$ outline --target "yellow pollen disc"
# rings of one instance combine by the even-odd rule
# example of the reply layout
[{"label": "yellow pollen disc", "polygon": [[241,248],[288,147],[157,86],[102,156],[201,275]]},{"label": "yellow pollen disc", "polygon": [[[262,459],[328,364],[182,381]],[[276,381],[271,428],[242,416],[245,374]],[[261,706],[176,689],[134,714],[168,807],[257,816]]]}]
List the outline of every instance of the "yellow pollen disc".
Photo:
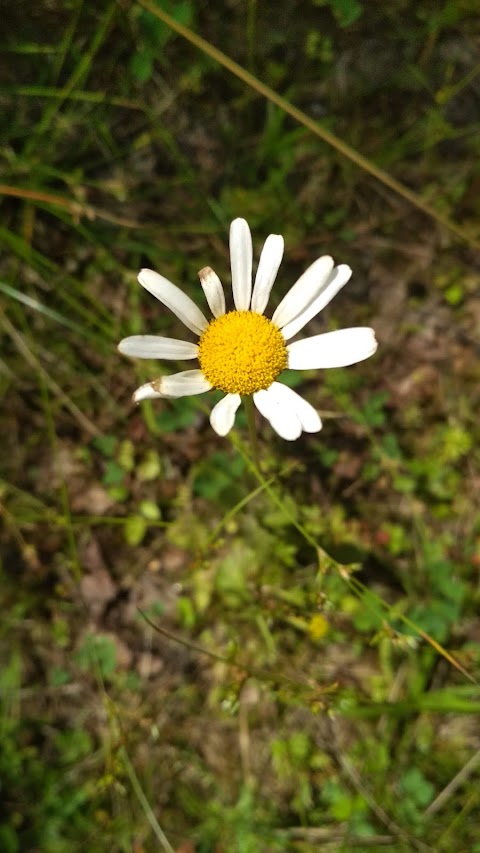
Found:
[{"label": "yellow pollen disc", "polygon": [[269,388],[278,375],[287,367],[288,359],[285,341],[279,329],[266,317],[251,311],[232,311],[211,321],[200,337],[198,358],[202,372],[211,385],[227,393],[237,393],[241,395],[248,395],[260,390]]}]

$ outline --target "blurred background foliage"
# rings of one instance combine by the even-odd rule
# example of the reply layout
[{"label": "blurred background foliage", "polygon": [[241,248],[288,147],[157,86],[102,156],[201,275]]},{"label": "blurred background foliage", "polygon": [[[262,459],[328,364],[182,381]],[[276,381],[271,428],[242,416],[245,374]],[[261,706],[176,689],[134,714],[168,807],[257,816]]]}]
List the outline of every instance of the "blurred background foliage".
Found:
[{"label": "blurred background foliage", "polygon": [[[0,656],[0,849],[6,853],[175,850],[181,853],[409,850],[480,851],[479,813],[480,599],[478,260],[480,197],[480,26],[477,1],[286,0],[270,5],[244,0],[213,4],[156,0],[159,9],[198,33],[463,229],[465,240],[454,236],[187,42],[145,7],[134,3],[51,0],[32,4],[4,2],[0,62],[1,325],[2,549]],[[257,252],[268,233],[284,233],[287,252],[272,301],[321,253],[353,266],[353,281],[309,330],[372,324],[381,343],[376,358],[350,369],[288,376],[324,414],[324,431],[289,446],[259,423],[264,485],[253,478],[242,443],[246,423],[240,415],[238,439],[220,441],[207,424],[212,399],[185,399],[132,409],[129,398],[136,385],[152,376],[152,365],[127,363],[114,349],[121,336],[142,331],[182,335],[178,322],[135,283],[140,266],[156,268],[201,302],[197,270],[210,263],[228,283],[227,225],[237,215],[250,220]]]}]

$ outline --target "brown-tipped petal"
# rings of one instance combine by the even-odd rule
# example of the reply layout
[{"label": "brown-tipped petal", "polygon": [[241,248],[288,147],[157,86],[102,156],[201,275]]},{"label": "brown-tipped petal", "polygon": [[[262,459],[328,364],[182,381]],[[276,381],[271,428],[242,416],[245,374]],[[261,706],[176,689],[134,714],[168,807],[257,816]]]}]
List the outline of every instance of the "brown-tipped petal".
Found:
[{"label": "brown-tipped petal", "polygon": [[190,370],[167,376],[162,377],[152,383],[152,388],[162,396],[174,398],[193,395],[204,393],[211,390],[212,386],[205,377],[200,369],[195,370]]},{"label": "brown-tipped petal", "polygon": [[226,313],[226,307],[224,291],[220,280],[217,274],[210,267],[206,267],[198,272],[202,288],[213,316],[216,318]]}]

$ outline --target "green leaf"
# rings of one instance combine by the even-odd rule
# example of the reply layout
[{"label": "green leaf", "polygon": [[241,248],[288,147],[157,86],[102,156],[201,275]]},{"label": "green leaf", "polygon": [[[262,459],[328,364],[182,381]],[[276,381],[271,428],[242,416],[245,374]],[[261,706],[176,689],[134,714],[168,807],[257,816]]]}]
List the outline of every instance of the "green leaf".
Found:
[{"label": "green leaf", "polygon": [[196,622],[196,616],[195,609],[191,600],[185,596],[180,596],[177,600],[177,609],[179,620],[183,628],[189,630],[195,626]]},{"label": "green leaf", "polygon": [[330,4],[340,26],[344,28],[349,26],[359,19],[363,13],[363,5],[357,0],[330,0]]},{"label": "green leaf", "polygon": [[356,22],[363,13],[364,9],[362,4],[356,0],[314,0],[316,6],[330,6],[335,17],[341,27],[345,28]]},{"label": "green leaf", "polygon": [[[145,46],[149,48],[152,52],[152,57],[163,47],[176,35],[168,25],[151,13],[143,10],[139,17],[139,21],[143,36],[145,40]],[[158,4],[160,8],[178,22],[188,27],[193,21],[193,4],[188,0],[161,0]]]},{"label": "green leaf", "polygon": [[118,440],[116,436],[112,435],[101,435],[95,437],[92,442],[93,446],[100,451],[103,455],[110,458],[113,454],[117,445]]},{"label": "green leaf", "polygon": [[146,83],[151,79],[153,72],[153,66],[154,56],[149,47],[144,47],[132,56],[129,66],[131,74],[136,81],[140,83]]},{"label": "green leaf", "polygon": [[116,649],[113,640],[109,637],[102,635],[98,635],[88,634],[83,644],[74,657],[75,662],[82,669],[96,672],[99,668],[102,677],[110,677],[116,668]]},{"label": "green leaf", "polygon": [[232,545],[229,552],[221,562],[218,567],[215,579],[215,588],[229,606],[234,607],[241,606],[247,596],[247,574],[255,563],[255,553],[240,541],[236,541]]},{"label": "green leaf", "polygon": [[161,461],[158,452],[153,449],[146,452],[145,457],[136,469],[136,475],[141,482],[147,482],[156,479],[161,473]]},{"label": "green leaf", "polygon": [[121,484],[125,476],[125,472],[118,464],[118,463],[112,460],[108,460],[105,465],[104,473],[102,479],[104,486],[112,486]]},{"label": "green leaf", "polygon": [[160,510],[158,506],[154,501],[148,500],[142,500],[139,505],[139,512],[146,520],[151,521],[156,521],[161,518],[161,514]]},{"label": "green leaf", "polygon": [[59,667],[53,666],[49,674],[49,681],[52,686],[57,687],[67,684],[70,680],[70,674],[65,670]]},{"label": "green leaf", "polygon": [[435,792],[434,786],[427,780],[420,769],[416,767],[412,767],[407,770],[401,778],[400,783],[401,788],[405,795],[415,803],[418,807],[423,808],[427,806],[431,801]]},{"label": "green leaf", "polygon": [[109,498],[115,503],[121,503],[127,500],[129,496],[129,490],[125,485],[121,484],[119,485],[111,486],[107,491]]},{"label": "green leaf", "polygon": [[134,446],[132,441],[126,438],[120,445],[117,456],[118,465],[126,472],[130,472],[133,470],[135,462],[134,457]]},{"label": "green leaf", "polygon": [[124,534],[127,544],[134,547],[141,543],[145,535],[147,528],[147,522],[145,518],[139,515],[133,515],[135,516],[130,516],[125,525],[124,530]]}]

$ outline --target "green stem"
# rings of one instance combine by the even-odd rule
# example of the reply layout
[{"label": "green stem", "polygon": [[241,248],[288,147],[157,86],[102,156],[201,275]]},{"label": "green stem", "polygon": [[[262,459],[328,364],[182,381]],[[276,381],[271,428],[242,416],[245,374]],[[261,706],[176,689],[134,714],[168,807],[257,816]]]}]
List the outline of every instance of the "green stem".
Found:
[{"label": "green stem", "polygon": [[126,771],[134,791],[145,813],[147,819],[156,837],[165,853],[175,853],[166,836],[159,824],[144,792],[134,768],[130,761],[124,746],[120,750]]},{"label": "green stem", "polygon": [[247,417],[247,422],[252,452],[256,467],[260,470],[259,458],[259,450],[256,429],[254,407],[252,394],[243,398]]}]

